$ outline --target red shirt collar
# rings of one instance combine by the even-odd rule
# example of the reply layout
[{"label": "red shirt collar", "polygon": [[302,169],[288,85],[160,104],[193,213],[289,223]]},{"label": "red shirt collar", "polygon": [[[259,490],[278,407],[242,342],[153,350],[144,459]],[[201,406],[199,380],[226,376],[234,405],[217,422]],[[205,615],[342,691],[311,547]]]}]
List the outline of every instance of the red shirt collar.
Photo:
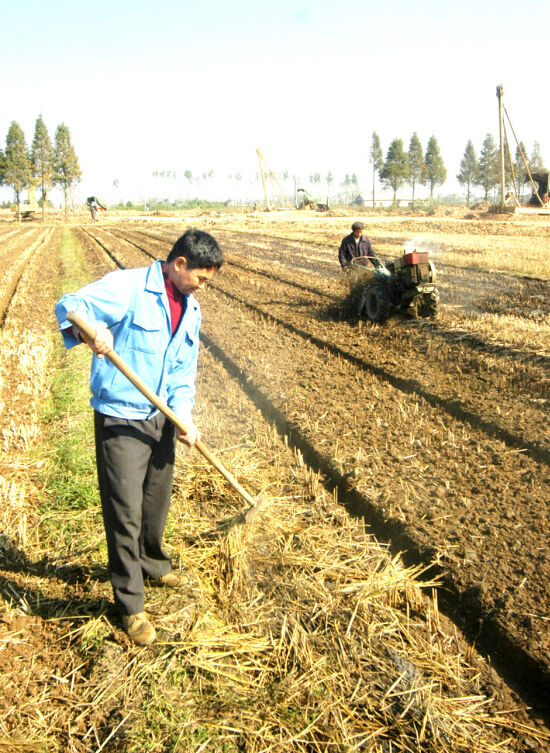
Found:
[{"label": "red shirt collar", "polygon": [[169,298],[171,298],[176,301],[184,302],[185,296],[177,288],[167,274],[163,263],[161,268],[164,280],[165,287]]},{"label": "red shirt collar", "polygon": [[186,296],[179,291],[167,275],[163,263],[162,267],[162,271],[164,282],[169,304],[171,321],[172,335],[176,332],[186,307]]}]

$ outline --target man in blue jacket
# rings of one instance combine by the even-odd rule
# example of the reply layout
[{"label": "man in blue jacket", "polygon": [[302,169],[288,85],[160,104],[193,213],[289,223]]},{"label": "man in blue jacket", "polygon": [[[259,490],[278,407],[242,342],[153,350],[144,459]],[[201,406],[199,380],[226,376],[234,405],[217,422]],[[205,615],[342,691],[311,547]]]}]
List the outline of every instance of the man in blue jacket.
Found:
[{"label": "man in blue jacket", "polygon": [[338,258],[342,269],[346,268],[354,258],[361,257],[368,257],[374,266],[378,266],[379,262],[376,257],[369,238],[363,234],[364,224],[358,221],[353,223],[351,227],[353,233],[343,238],[339,250]]},{"label": "man in blue jacket", "polygon": [[[192,293],[204,287],[223,263],[223,254],[216,240],[204,231],[190,229],[177,240],[165,261],[155,261],[150,267],[115,271],[74,293],[63,296],[56,306],[56,314],[67,349],[81,342],[80,335],[66,318],[68,311],[74,311],[96,329],[96,337],[90,344],[94,351],[90,382],[94,417],[98,479],[108,551],[109,569],[115,603],[129,637],[138,645],[148,645],[155,640],[156,633],[144,610],[144,579],[165,586],[179,586],[180,578],[172,570],[171,557],[161,548],[171,495],[176,439],[191,447],[200,437],[192,418],[201,316],[199,304]],[[179,417],[186,431],[177,430],[105,356],[112,348]]]}]

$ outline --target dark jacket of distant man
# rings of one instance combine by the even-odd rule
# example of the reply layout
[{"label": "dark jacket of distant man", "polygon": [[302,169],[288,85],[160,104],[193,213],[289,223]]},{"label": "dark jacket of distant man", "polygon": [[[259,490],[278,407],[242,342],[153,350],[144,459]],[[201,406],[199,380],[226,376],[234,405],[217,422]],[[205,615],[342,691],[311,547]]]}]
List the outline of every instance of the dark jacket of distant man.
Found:
[{"label": "dark jacket of distant man", "polygon": [[353,232],[342,239],[339,250],[338,257],[340,264],[343,270],[354,258],[367,256],[375,259],[376,257],[370,241],[368,237],[361,235],[357,244],[356,239]]}]

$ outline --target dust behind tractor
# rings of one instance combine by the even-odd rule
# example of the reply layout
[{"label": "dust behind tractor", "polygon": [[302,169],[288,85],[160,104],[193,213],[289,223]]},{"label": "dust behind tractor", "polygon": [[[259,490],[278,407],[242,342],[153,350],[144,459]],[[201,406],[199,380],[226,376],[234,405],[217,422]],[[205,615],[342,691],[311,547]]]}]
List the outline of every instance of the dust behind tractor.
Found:
[{"label": "dust behind tractor", "polygon": [[[436,267],[429,258],[429,252],[405,252],[401,257],[372,269],[364,268],[364,287],[360,296],[358,310],[360,315],[364,315],[372,322],[383,323],[394,314],[400,312],[419,317],[436,317],[439,307],[439,297],[436,284]],[[366,256],[353,261],[350,267],[356,269],[364,265]]]}]

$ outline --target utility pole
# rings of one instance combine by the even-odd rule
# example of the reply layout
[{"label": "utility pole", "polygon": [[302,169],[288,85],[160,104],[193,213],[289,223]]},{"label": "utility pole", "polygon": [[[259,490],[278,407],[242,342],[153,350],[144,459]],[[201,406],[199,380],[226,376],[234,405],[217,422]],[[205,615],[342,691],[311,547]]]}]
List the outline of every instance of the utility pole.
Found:
[{"label": "utility pole", "polygon": [[498,85],[496,92],[499,103],[499,128],[500,150],[500,173],[501,195],[501,206],[503,207],[505,203],[505,165],[504,150],[503,127],[503,85]]}]

